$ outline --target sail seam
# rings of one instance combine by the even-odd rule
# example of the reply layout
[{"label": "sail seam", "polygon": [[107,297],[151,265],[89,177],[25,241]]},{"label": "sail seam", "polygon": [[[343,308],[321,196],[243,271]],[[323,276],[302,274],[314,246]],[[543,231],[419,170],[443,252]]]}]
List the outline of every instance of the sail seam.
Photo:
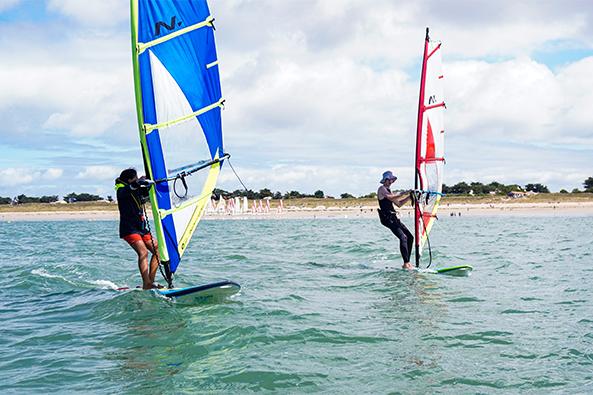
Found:
[{"label": "sail seam", "polygon": [[223,107],[225,100],[221,98],[220,100],[208,106],[202,108],[192,113],[173,120],[157,124],[144,124],[144,130],[147,135],[155,129],[160,129],[170,127],[182,123],[207,112],[218,107]]},{"label": "sail seam", "polygon": [[163,37],[150,41],[146,43],[138,43],[136,48],[139,55],[147,49],[180,36],[185,34],[207,26],[213,27],[214,18],[210,15],[203,21],[187,27],[176,31]]}]

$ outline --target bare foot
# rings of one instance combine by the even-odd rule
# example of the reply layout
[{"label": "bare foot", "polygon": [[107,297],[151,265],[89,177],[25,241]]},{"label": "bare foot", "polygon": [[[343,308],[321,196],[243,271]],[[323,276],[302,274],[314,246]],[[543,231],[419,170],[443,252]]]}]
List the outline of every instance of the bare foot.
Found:
[{"label": "bare foot", "polygon": [[408,262],[407,262],[402,265],[402,269],[413,270],[413,266]]}]

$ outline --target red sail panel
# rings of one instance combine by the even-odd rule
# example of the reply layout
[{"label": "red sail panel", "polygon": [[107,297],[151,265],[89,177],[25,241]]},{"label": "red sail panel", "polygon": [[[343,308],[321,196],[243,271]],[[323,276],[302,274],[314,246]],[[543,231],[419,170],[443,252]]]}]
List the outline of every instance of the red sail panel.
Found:
[{"label": "red sail panel", "polygon": [[425,157],[425,161],[428,161],[433,160],[436,158],[435,153],[435,145],[434,138],[430,121],[428,118],[427,123],[427,144]]}]

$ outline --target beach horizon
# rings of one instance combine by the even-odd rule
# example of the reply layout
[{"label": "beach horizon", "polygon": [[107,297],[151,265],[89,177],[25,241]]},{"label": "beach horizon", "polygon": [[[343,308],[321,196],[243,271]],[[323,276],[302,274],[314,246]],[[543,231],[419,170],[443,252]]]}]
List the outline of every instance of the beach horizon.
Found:
[{"label": "beach horizon", "polygon": [[[593,216],[593,200],[577,201],[522,201],[511,200],[491,203],[442,203],[439,210],[439,217],[476,216],[545,216],[549,215],[568,216]],[[282,209],[273,206],[268,212],[244,212],[240,213],[226,212],[211,212],[204,215],[204,220],[257,219],[336,219],[376,218],[378,205],[366,204],[341,206],[329,205],[318,205],[312,208],[306,205],[288,204]],[[63,206],[56,207],[49,204],[43,204],[17,206],[13,211],[5,208],[0,211],[0,221],[4,222],[17,221],[58,221],[81,220],[97,221],[106,220],[119,220],[119,215],[116,202],[108,204],[87,204],[80,206],[69,205],[67,210],[60,210]],[[401,218],[411,218],[413,214],[413,207],[407,206],[397,210]]]}]

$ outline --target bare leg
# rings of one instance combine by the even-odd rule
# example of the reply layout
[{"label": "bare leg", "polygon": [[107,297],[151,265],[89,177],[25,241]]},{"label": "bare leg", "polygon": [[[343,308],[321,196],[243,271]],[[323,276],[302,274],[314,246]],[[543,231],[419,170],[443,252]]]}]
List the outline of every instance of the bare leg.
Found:
[{"label": "bare leg", "polygon": [[152,282],[150,278],[148,267],[148,250],[142,240],[140,240],[130,245],[136,252],[138,256],[138,265],[140,273],[142,277],[143,285],[143,289],[152,289]]},{"label": "bare leg", "polygon": [[[146,248],[152,253],[152,256],[150,262],[150,267],[149,276],[151,283],[154,283],[159,264],[158,245],[157,241],[153,240],[153,242],[146,242],[145,243]],[[153,247],[153,243],[154,241],[154,249]]]}]

